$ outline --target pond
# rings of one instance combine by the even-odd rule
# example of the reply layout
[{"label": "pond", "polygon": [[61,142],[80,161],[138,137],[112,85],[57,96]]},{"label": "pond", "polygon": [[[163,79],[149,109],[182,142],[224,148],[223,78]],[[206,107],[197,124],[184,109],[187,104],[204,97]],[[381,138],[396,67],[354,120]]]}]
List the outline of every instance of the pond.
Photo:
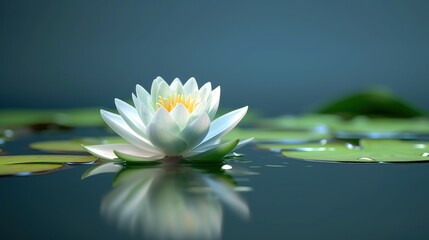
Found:
[{"label": "pond", "polygon": [[[128,164],[96,160],[82,150],[80,143],[113,142],[118,140],[111,131],[99,124],[99,119],[78,111],[67,112],[41,122],[60,121],[53,125],[36,124],[31,120],[38,112],[3,113],[13,122],[22,121],[20,127],[12,131],[3,129],[4,143],[0,144],[3,154],[1,169],[4,176],[0,179],[1,198],[0,203],[2,239],[240,239],[428,239],[429,233],[426,223],[429,215],[429,201],[428,125],[426,118],[376,120],[359,117],[344,122],[333,115],[317,115],[291,116],[260,120],[258,125],[253,122],[254,116],[244,121],[243,128],[234,130],[227,138],[255,136],[255,141],[238,150],[238,154],[215,164],[170,163],[150,164]],[[43,155],[42,160],[7,159],[13,155]],[[53,113],[44,111],[43,116],[51,118]]]},{"label": "pond", "polygon": [[[266,237],[273,239],[315,239],[319,238],[336,239],[400,239],[404,237],[411,239],[425,239],[429,234],[426,223],[429,212],[427,205],[429,199],[428,176],[429,163],[409,164],[359,164],[310,162],[280,157],[278,153],[257,149],[252,144],[241,149],[245,156],[243,160],[233,160],[228,163],[233,169],[221,171],[221,167],[210,173],[190,167],[174,170],[164,179],[154,180],[154,188],[176,187],[180,194],[162,199],[162,189],[154,189],[145,197],[150,199],[148,212],[133,213],[139,209],[114,208],[110,198],[120,197],[121,191],[126,194],[128,190],[111,187],[116,173],[102,174],[81,180],[81,176],[91,166],[81,165],[52,173],[27,177],[5,177],[0,180],[2,194],[0,208],[3,216],[1,222],[3,239],[141,239],[154,237],[143,234],[143,230],[156,234],[162,233],[179,236],[185,232],[183,221],[196,221],[187,226],[198,236],[220,236],[224,239],[260,239]],[[25,137],[4,145],[11,153],[32,154],[38,152],[27,149],[30,142],[47,139],[46,134]],[[190,187],[203,187],[194,182],[206,178],[223,187],[212,196],[188,197]],[[97,128],[67,132],[68,138],[97,133],[101,135],[106,134]],[[190,205],[180,207],[178,201],[186,199]],[[161,166],[149,167],[149,171],[163,171]],[[228,196],[230,188],[238,190],[237,195]],[[112,213],[105,213],[108,204],[112,204]],[[176,186],[175,179],[184,177],[190,179],[181,179],[180,185]],[[144,201],[136,194],[135,198],[126,201]],[[144,188],[146,179],[142,179],[139,187]],[[141,168],[142,175],[146,177],[145,168]],[[193,211],[187,216],[184,210]],[[64,134],[54,136],[60,139]]]}]

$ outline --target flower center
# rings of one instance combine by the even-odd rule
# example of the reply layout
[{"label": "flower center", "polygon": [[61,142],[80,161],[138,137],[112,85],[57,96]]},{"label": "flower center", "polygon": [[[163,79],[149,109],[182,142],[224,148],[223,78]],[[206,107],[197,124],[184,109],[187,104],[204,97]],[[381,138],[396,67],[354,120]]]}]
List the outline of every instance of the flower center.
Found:
[{"label": "flower center", "polygon": [[159,99],[157,103],[158,108],[160,107],[164,107],[168,112],[172,111],[177,105],[181,104],[187,109],[189,113],[192,113],[195,108],[197,104],[197,99],[191,98],[190,96],[186,97],[186,98],[182,95],[175,94],[174,96],[165,97],[159,96]]}]

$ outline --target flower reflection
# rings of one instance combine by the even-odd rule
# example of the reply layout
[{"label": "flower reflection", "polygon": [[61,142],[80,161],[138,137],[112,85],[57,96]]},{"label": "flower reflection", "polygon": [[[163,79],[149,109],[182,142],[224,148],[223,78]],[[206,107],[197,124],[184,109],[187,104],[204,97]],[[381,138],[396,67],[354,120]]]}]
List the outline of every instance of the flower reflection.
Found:
[{"label": "flower reflection", "polygon": [[102,215],[112,222],[118,225],[120,229],[128,230],[135,235],[144,235],[156,238],[169,239],[210,239],[219,238],[222,230],[222,202],[245,218],[249,217],[249,209],[247,205],[234,189],[233,180],[218,166],[218,171],[208,174],[188,166],[178,165],[168,165],[145,167],[129,167],[123,168],[113,163],[109,163],[90,170],[86,176],[103,172],[119,171],[114,180],[114,189],[102,199],[101,210]]}]

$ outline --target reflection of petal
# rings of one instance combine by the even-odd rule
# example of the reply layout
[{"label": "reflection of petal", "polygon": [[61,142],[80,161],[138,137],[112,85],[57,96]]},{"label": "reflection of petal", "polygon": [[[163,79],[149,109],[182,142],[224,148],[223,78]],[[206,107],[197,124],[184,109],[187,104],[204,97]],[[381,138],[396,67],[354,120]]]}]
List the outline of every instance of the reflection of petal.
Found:
[{"label": "reflection of petal", "polygon": [[248,217],[250,213],[250,211],[248,205],[242,200],[237,192],[236,192],[231,188],[221,182],[213,180],[213,179],[207,177],[203,179],[207,182],[208,185],[225,204],[229,206],[238,213],[244,216],[244,217]]},{"label": "reflection of petal", "polygon": [[[222,225],[222,210],[220,200],[244,216],[249,216],[249,210],[247,205],[233,189],[230,185],[225,182],[217,180],[208,175],[187,167],[172,168],[138,168],[126,169],[119,173],[115,180],[115,188],[103,199],[101,210],[103,215],[123,229],[157,238],[168,239],[211,239],[220,237]],[[191,191],[196,188],[201,189],[207,189],[204,191]]]},{"label": "reflection of petal", "polygon": [[95,165],[86,170],[82,176],[81,175],[81,179],[83,179],[96,175],[106,173],[116,173],[122,170],[123,166],[122,164],[114,162],[107,162],[109,163],[99,164]]}]

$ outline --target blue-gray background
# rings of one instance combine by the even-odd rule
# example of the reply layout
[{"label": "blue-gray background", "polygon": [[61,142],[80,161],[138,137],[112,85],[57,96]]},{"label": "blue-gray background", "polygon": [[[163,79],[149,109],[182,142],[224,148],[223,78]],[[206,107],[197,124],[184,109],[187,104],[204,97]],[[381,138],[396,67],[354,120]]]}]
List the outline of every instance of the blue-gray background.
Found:
[{"label": "blue-gray background", "polygon": [[374,85],[386,85],[402,97],[424,109],[428,110],[429,62],[429,1],[390,0],[348,1],[119,1],[23,1],[1,0],[0,5],[0,76],[1,82],[0,107],[43,107],[112,106],[114,97],[129,98],[137,82],[148,88],[152,80],[159,75],[170,82],[175,76],[185,80],[194,75],[200,82],[210,81],[215,85],[222,85],[222,106],[236,107],[247,105],[271,113],[299,113],[313,109],[321,102]]}]

